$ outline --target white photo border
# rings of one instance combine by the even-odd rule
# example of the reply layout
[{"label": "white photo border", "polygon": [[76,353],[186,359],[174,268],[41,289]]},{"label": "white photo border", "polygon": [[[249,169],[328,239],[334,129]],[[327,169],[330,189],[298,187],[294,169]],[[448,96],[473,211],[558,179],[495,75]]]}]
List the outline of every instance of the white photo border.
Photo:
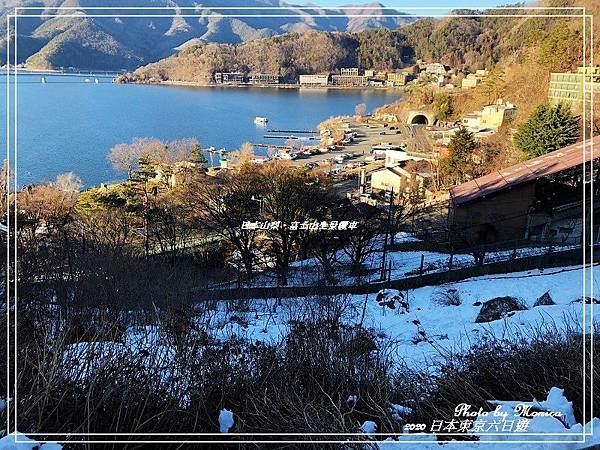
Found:
[{"label": "white photo border", "polygon": [[[201,17],[205,14],[85,14],[19,14],[18,11],[39,10],[44,8],[32,6],[28,7],[14,7],[14,14],[7,14],[7,44],[6,137],[7,141],[6,156],[10,166],[14,168],[14,193],[18,192],[17,169],[17,60],[17,17]],[[166,443],[172,444],[183,443],[231,444],[240,443],[339,443],[343,444],[368,443],[371,436],[407,436],[402,433],[374,433],[367,435],[362,433],[144,433],[26,433],[30,436],[63,436],[68,437],[85,436],[218,436],[362,436],[361,440],[243,440],[149,440],[43,440],[39,442],[56,442],[90,444],[113,443],[147,444]],[[17,417],[17,306],[16,302],[17,282],[17,196],[13,195],[13,208],[14,216],[12,225],[14,250],[13,254],[14,270],[13,290],[15,299],[13,312],[14,334],[12,341],[10,332],[11,314],[10,294],[11,290],[9,270],[11,258],[10,247],[10,232],[7,236],[7,309],[7,408],[7,434],[18,430]],[[434,17],[566,17],[583,19],[583,66],[586,66],[586,45],[587,41],[586,24],[590,20],[589,40],[590,65],[593,65],[593,15],[587,13],[585,7],[518,7],[505,6],[487,8],[483,10],[534,10],[580,11],[580,14],[415,14],[332,14],[327,17],[415,17],[419,18]],[[586,443],[586,436],[593,435],[593,422],[590,421],[590,429],[585,429],[587,412],[586,404],[586,352],[586,303],[582,300],[583,352],[583,428],[581,433],[481,433],[482,435],[501,436],[581,436],[583,440],[499,440],[473,441],[468,443],[504,443],[509,444],[530,443]],[[588,76],[584,76],[583,103],[582,119],[584,124],[582,150],[585,158],[587,144],[592,155],[589,168],[593,168],[593,101],[594,91],[590,88],[590,139],[587,141],[585,125]],[[47,8],[53,11],[64,10],[81,10],[140,11],[163,10],[169,11],[184,10],[196,10],[195,7],[126,7],[103,6],[87,7],[59,7]],[[593,314],[594,304],[590,302],[590,339],[590,387],[589,397],[590,420],[593,404],[593,339],[594,335]],[[586,284],[589,283],[589,293],[593,297],[593,244],[590,249],[590,278],[586,277],[586,248],[584,244],[583,249],[583,299],[586,297]],[[14,79],[13,122],[10,116],[11,94],[10,41],[11,19],[14,19]],[[288,10],[292,7],[247,7],[226,6],[222,7],[202,7],[202,10],[218,11],[239,10],[259,11]],[[474,7],[417,7],[388,6],[377,9],[390,10],[459,10],[480,11]],[[294,14],[220,14],[224,17],[298,17]],[[593,186],[594,180],[593,175],[590,179],[590,242],[594,242],[593,223]],[[583,191],[583,234],[585,237],[587,224],[585,218],[586,186],[584,182]],[[403,440],[389,442],[400,444],[430,444],[430,442],[419,440]],[[7,226],[11,231],[11,199],[7,195]],[[337,7],[305,7],[292,8],[304,10],[330,10]],[[429,435],[471,436],[467,433],[426,433]],[[11,374],[10,350],[12,343],[14,353],[12,363],[14,370]],[[347,7],[346,10],[366,10],[374,8],[362,7]],[[11,431],[10,410],[14,411],[14,427]],[[12,136],[13,150],[11,166],[11,122],[14,128]],[[449,441],[445,444],[465,444],[461,441]],[[586,165],[584,157],[583,175],[586,180]],[[26,443],[15,435],[15,443]],[[14,395],[11,397],[11,378]],[[321,17],[315,13],[308,16]]]}]

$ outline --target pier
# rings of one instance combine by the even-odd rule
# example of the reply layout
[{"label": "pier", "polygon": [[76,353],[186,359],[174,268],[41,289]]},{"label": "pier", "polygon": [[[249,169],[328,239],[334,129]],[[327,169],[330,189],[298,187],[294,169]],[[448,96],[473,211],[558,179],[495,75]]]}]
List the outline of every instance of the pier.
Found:
[{"label": "pier", "polygon": [[287,139],[296,140],[315,140],[319,139],[315,136],[305,137],[301,137],[290,135],[264,135],[263,137],[266,139],[284,139],[289,140]]},{"label": "pier", "polygon": [[289,133],[308,134],[318,134],[319,132],[315,130],[284,130],[270,129],[265,131],[268,133]]},{"label": "pier", "polygon": [[253,146],[263,148],[270,148],[288,150],[300,150],[300,147],[296,147],[283,145],[269,144],[256,143],[252,143]]}]

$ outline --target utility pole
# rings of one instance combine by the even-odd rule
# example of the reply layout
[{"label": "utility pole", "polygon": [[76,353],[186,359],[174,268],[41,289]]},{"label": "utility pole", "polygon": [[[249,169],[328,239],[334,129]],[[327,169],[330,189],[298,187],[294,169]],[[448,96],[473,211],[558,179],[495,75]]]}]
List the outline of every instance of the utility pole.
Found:
[{"label": "utility pole", "polygon": [[390,233],[392,216],[392,212],[394,197],[394,190],[392,186],[392,188],[390,197],[390,201],[388,209],[387,225],[386,230],[383,249],[381,269],[381,280],[386,280],[386,260],[387,252],[388,234]]}]

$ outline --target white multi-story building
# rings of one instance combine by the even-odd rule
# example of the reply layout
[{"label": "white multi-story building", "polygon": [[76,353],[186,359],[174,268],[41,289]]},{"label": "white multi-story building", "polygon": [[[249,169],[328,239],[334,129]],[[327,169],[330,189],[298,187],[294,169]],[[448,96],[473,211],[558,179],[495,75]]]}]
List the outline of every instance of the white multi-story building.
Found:
[{"label": "white multi-story building", "polygon": [[299,75],[299,82],[301,86],[312,87],[327,86],[329,81],[329,74],[309,74],[305,75]]}]

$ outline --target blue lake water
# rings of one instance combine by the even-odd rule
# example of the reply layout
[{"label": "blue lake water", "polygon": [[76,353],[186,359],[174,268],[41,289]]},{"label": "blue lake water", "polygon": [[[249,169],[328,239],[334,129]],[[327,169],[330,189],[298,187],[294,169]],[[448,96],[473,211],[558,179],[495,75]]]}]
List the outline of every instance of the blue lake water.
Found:
[{"label": "blue lake water", "polygon": [[[198,139],[202,147],[237,149],[244,142],[282,144],[282,142],[263,138],[266,128],[254,125],[254,116],[269,117],[268,127],[272,129],[313,129],[320,122],[332,116],[353,114],[356,104],[366,103],[368,111],[399,98],[399,91],[370,89],[358,90],[324,90],[248,88],[197,88],[162,86],[112,84],[110,78],[100,78],[97,85],[92,76],[87,83],[83,77],[46,75],[47,83],[42,84],[40,74],[20,74],[18,79],[17,112],[18,153],[17,162],[18,185],[22,185],[55,178],[58,174],[71,171],[79,175],[87,186],[123,178],[123,174],[115,173],[105,157],[115,144],[132,141],[136,137],[152,137],[169,140],[192,137]],[[6,149],[6,125],[4,125],[0,145]],[[6,124],[7,107],[0,114],[1,123]],[[6,75],[0,75],[1,86],[6,92]],[[266,153],[264,149],[257,149],[256,154]],[[11,96],[14,88],[11,81]]]}]

